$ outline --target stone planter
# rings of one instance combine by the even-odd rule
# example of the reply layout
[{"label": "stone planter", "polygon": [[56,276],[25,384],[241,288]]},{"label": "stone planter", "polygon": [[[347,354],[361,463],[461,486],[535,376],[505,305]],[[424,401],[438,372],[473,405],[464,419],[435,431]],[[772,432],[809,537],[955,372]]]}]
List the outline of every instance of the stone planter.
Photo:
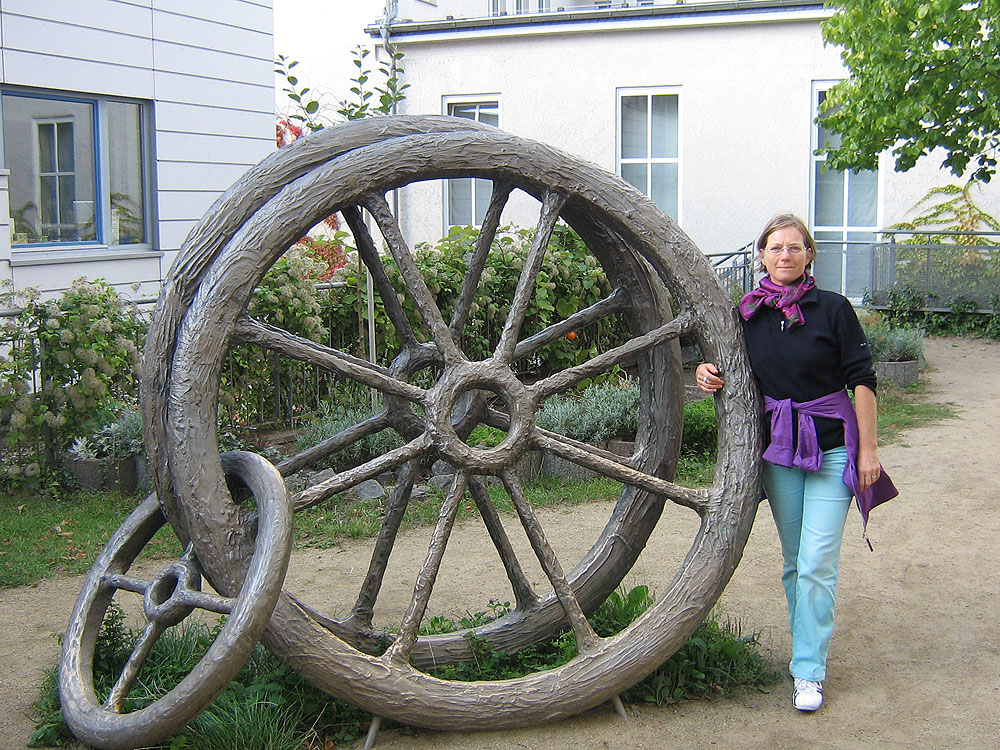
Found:
[{"label": "stone planter", "polygon": [[874,364],[879,383],[889,383],[898,387],[905,387],[917,381],[919,372],[919,362],[915,360],[905,361],[879,361]]},{"label": "stone planter", "polygon": [[137,492],[143,473],[140,468],[141,457],[129,456],[122,458],[105,458],[95,459],[70,457],[65,460],[67,468],[83,488],[101,491],[117,490],[125,494],[133,495]]}]

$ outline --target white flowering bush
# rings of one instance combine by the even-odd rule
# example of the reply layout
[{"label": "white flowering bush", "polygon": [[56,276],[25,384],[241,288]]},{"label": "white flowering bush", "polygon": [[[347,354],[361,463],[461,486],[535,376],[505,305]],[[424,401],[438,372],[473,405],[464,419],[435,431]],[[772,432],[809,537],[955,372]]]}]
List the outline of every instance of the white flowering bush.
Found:
[{"label": "white flowering bush", "polygon": [[104,281],[77,280],[60,297],[42,301],[35,290],[14,290],[7,281],[0,288],[0,307],[21,310],[20,314],[0,320],[0,442],[4,479],[13,485],[40,478],[60,463],[65,450],[75,438],[94,433],[117,404],[136,396],[140,356],[139,347],[148,325],[137,310]]}]

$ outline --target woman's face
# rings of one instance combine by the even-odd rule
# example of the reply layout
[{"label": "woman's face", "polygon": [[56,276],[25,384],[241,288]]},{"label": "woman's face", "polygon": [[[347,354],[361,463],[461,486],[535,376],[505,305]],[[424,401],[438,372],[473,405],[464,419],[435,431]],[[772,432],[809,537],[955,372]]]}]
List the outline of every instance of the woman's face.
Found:
[{"label": "woman's face", "polygon": [[787,286],[797,281],[803,276],[806,267],[813,258],[813,250],[806,247],[806,242],[800,230],[794,226],[786,226],[776,230],[769,235],[761,255],[761,261],[772,281],[781,286]]}]

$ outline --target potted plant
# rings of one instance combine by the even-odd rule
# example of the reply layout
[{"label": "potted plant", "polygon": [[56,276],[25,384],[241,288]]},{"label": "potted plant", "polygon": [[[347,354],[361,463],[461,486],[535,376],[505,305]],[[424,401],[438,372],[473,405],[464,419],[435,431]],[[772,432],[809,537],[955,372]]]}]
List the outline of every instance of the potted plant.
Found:
[{"label": "potted plant", "polygon": [[923,359],[923,331],[912,328],[878,328],[869,329],[866,333],[879,382],[887,382],[899,387],[905,387],[916,382]]},{"label": "potted plant", "polygon": [[141,412],[137,408],[125,406],[115,418],[89,437],[77,437],[67,451],[67,467],[83,488],[98,490],[117,490],[126,494],[135,494],[142,485],[145,477],[145,462]]}]

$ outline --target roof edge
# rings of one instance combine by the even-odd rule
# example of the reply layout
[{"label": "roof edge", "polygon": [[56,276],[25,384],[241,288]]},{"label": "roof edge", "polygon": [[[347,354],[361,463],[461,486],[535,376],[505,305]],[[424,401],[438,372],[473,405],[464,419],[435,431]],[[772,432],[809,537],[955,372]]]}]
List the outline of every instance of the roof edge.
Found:
[{"label": "roof edge", "polygon": [[[673,19],[684,16],[702,16],[751,12],[756,13],[771,11],[821,11],[827,9],[824,0],[714,0],[690,2],[678,1],[675,5],[629,6],[626,2],[620,7],[601,7],[534,13],[471,18],[449,18],[433,21],[394,20],[388,25],[391,35],[415,35],[440,32],[480,31],[535,27],[543,25],[566,25],[607,21]],[[381,36],[384,24],[368,25],[365,30],[372,36]]]}]

